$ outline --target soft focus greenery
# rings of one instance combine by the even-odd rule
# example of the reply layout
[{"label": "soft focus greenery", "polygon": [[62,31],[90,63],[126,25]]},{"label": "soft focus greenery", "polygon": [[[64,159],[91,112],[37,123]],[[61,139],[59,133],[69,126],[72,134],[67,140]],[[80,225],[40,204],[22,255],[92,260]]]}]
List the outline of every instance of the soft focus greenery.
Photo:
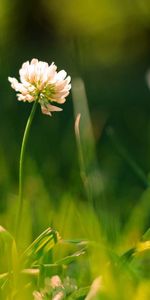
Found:
[{"label": "soft focus greenery", "polygon": [[[60,276],[66,299],[139,300],[150,300],[149,288],[150,280],[150,234],[148,230],[150,214],[150,93],[146,81],[146,73],[150,66],[150,4],[148,0],[119,1],[89,0],[27,1],[27,3],[17,0],[0,0],[0,92],[1,98],[0,121],[0,226],[0,299],[33,299],[33,291],[41,291],[46,284],[45,279],[56,275]],[[65,69],[72,78],[72,92],[63,107],[63,112],[54,114],[50,117],[42,115],[39,106],[33,123],[27,149],[25,167],[24,196],[25,203],[21,239],[18,246],[13,238],[18,200],[18,168],[21,143],[25,126],[32,104],[17,102],[15,93],[8,82],[8,76],[17,77],[22,63],[34,57],[49,63],[54,61],[59,69]],[[53,299],[53,289],[48,282],[48,294],[42,299]],[[42,238],[35,240],[43,232]]]}]

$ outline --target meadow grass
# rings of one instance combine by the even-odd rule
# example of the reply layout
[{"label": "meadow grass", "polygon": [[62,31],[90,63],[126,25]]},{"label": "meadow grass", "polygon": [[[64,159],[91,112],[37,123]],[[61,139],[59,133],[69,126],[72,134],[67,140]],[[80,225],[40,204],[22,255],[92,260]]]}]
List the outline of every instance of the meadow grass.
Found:
[{"label": "meadow grass", "polygon": [[[127,300],[150,300],[150,230],[148,229],[150,201],[150,191],[148,183],[141,198],[132,210],[128,219],[124,223],[124,227],[120,223],[120,216],[111,212],[106,204],[106,194],[104,178],[99,166],[96,154],[96,148],[88,106],[84,83],[80,77],[72,82],[72,89],[75,117],[75,132],[80,169],[79,174],[83,183],[84,197],[78,199],[68,190],[63,194],[58,206],[55,206],[53,201],[48,194],[41,175],[36,170],[36,163],[30,160],[28,165],[29,173],[24,180],[24,205],[21,223],[19,221],[19,242],[14,236],[16,220],[14,219],[17,208],[17,198],[8,193],[9,203],[6,216],[1,214],[2,225],[0,229],[0,299],[19,300],[77,299]],[[137,176],[146,181],[145,177],[131,158],[119,147],[119,149]],[[7,165],[3,162],[3,168],[7,174]]]}]

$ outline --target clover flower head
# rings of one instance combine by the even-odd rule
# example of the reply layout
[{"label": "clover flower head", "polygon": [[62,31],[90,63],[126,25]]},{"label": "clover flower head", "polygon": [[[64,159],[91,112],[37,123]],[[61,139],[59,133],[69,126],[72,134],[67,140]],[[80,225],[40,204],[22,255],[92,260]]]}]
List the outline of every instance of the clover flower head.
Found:
[{"label": "clover flower head", "polygon": [[63,70],[57,72],[57,66],[53,63],[50,65],[47,63],[34,58],[31,61],[31,63],[28,61],[23,64],[19,72],[20,76],[20,83],[16,78],[8,77],[9,82],[10,82],[13,89],[18,92],[17,97],[19,101],[24,101],[32,102],[38,100],[41,106],[42,113],[47,115],[51,115],[51,112],[57,111],[61,111],[61,108],[53,105],[53,103],[63,104],[65,102],[71,88],[71,83],[70,85],[71,77]]}]

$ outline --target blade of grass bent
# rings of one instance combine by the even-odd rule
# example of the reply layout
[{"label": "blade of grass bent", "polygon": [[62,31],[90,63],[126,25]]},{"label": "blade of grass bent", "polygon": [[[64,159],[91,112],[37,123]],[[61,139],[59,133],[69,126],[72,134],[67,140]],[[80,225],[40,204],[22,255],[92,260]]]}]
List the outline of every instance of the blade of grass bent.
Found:
[{"label": "blade of grass bent", "polygon": [[97,159],[95,147],[95,142],[89,110],[88,105],[84,83],[81,78],[75,78],[72,83],[72,89],[74,109],[75,121],[75,133],[78,150],[79,157],[80,171],[81,176],[88,200],[93,206],[97,206],[95,202],[97,198],[101,197],[101,200],[104,199],[104,188],[101,175],[98,164]]},{"label": "blade of grass bent", "polygon": [[22,259],[26,259],[24,260],[27,261],[33,258],[37,257],[39,252],[42,251],[46,252],[45,253],[51,250],[54,246],[60,239],[58,232],[53,229],[49,227],[50,228],[48,228],[38,236],[24,252],[22,256]]}]

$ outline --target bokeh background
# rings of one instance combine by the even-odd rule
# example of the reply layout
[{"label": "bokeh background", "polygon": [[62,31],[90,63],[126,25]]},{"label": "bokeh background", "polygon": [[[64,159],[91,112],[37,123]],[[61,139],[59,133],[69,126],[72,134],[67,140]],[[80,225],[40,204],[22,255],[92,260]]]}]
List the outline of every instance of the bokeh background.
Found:
[{"label": "bokeh background", "polygon": [[[96,207],[103,210],[103,214],[115,227],[116,221],[121,228],[130,217],[132,210],[139,204],[144,193],[146,192],[145,212],[147,209],[150,195],[149,190],[150,148],[150,93],[146,81],[146,74],[150,66],[150,0],[144,0],[113,0],[42,0],[31,0],[26,2],[18,0],[0,0],[0,95],[1,99],[0,120],[0,218],[1,224],[9,228],[15,218],[15,204],[17,200],[18,182],[18,165],[21,142],[25,125],[31,108],[30,104],[17,102],[15,93],[11,88],[7,78],[11,76],[18,77],[18,72],[23,62],[36,58],[50,63],[54,60],[59,70],[64,68],[73,79],[81,77],[85,86],[95,142],[97,161],[96,167],[100,175],[99,179],[103,182],[103,189],[96,196]],[[76,205],[87,201],[86,196],[80,175],[77,146],[74,131],[74,113],[72,95],[70,95],[67,100],[62,113],[56,113],[50,118],[41,114],[39,106],[32,128],[27,150],[25,170],[25,194],[28,201],[31,205],[33,229],[38,232],[40,225],[44,228],[52,221],[53,210],[59,211],[60,206],[73,200]],[[67,204],[64,216],[67,217]],[[148,223],[146,220],[143,226],[147,227]]]}]

